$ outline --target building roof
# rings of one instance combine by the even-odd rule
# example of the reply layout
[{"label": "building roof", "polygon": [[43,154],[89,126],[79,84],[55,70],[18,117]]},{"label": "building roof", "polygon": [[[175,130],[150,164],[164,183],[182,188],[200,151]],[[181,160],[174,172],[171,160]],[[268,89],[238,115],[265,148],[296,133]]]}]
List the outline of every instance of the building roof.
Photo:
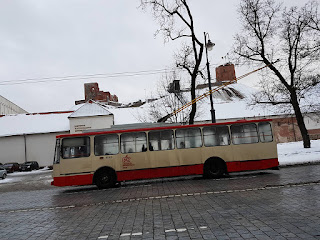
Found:
[{"label": "building roof", "polygon": [[0,95],[0,104],[2,107],[0,106],[0,115],[15,114],[16,114],[29,113],[14,103],[4,97]]},{"label": "building roof", "polygon": [[62,113],[57,113],[35,114],[25,114],[9,115],[0,117],[0,137],[30,134],[48,133],[55,132],[64,132],[70,130],[68,117],[70,114],[70,112],[64,112]]},{"label": "building roof", "polygon": [[112,114],[108,109],[106,106],[94,101],[91,100],[83,104],[68,117],[71,118],[88,117],[93,116],[103,116],[112,115]]}]

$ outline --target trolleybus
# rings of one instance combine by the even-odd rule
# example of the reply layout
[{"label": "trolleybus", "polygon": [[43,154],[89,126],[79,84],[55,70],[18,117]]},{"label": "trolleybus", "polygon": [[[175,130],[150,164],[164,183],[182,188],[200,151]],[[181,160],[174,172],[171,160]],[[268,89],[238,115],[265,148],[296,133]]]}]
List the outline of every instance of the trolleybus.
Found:
[{"label": "trolleybus", "polygon": [[243,120],[232,122],[204,124],[169,126],[107,131],[60,135],[56,137],[56,145],[53,169],[53,186],[87,185],[94,184],[101,188],[108,188],[113,186],[118,182],[130,180],[146,179],[187,175],[202,175],[207,178],[217,178],[229,173],[234,172],[253,170],[273,169],[278,167],[277,146],[273,135],[271,119]]}]

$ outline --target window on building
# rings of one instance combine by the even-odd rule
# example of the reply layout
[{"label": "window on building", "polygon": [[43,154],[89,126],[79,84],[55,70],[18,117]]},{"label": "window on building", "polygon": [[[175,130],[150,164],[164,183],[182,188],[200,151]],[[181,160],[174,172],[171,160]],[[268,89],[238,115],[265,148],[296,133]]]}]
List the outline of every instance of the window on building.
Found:
[{"label": "window on building", "polygon": [[96,156],[107,155],[113,155],[118,154],[119,150],[119,142],[118,140],[119,138],[117,134],[110,134],[106,135],[99,135],[95,137],[94,144],[95,154]]},{"label": "window on building", "polygon": [[217,126],[219,127],[214,126],[210,126],[208,127],[204,127],[203,129],[204,141],[204,145],[207,147],[216,146],[220,146],[229,145],[230,143],[230,139],[228,126]]},{"label": "window on building", "polygon": [[262,122],[258,124],[259,134],[259,138],[261,142],[271,142],[273,141],[273,137],[271,125],[269,122]]},{"label": "window on building", "polygon": [[232,139],[233,144],[240,144],[257,143],[258,141],[258,137],[257,128],[256,124],[253,123],[251,124],[232,125],[231,127]]},{"label": "window on building", "polygon": [[121,136],[121,152],[124,153],[128,153],[143,152],[147,150],[146,132],[137,132],[135,133],[123,133]]},{"label": "window on building", "polygon": [[176,132],[176,145],[178,149],[188,148],[192,148],[201,147],[202,145],[201,132],[200,128],[187,128],[185,129],[177,129]]},{"label": "window on building", "polygon": [[66,138],[62,140],[62,158],[67,159],[71,158],[75,158],[88,157],[90,154],[90,138],[88,137],[77,137],[75,138]]},{"label": "window on building", "polygon": [[149,150],[152,151],[166,150],[170,150],[174,148],[174,140],[173,130],[165,130],[161,131],[150,131],[149,134]]}]

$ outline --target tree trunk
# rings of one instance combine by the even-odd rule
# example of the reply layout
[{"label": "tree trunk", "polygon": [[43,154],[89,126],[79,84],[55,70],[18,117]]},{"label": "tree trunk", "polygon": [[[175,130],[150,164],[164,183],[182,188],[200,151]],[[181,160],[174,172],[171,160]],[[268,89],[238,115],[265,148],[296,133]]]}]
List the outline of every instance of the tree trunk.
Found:
[{"label": "tree trunk", "polygon": [[[192,105],[192,107],[189,117],[189,125],[194,124],[194,120],[196,112],[196,103],[195,101]],[[195,99],[196,98],[195,89],[195,85],[196,79],[193,75],[191,81],[191,100]]]},{"label": "tree trunk", "polygon": [[304,122],[303,116],[300,109],[299,103],[297,99],[297,96],[295,91],[291,91],[291,101],[295,114],[298,125],[299,128],[303,139],[303,142],[304,148],[309,148],[311,147],[310,138]]}]

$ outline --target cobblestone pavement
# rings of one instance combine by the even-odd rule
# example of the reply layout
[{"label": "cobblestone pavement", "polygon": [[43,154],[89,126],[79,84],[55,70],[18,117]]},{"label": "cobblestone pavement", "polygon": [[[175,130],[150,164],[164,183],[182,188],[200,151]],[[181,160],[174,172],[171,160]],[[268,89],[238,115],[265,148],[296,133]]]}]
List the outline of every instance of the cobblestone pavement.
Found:
[{"label": "cobblestone pavement", "polygon": [[57,188],[48,186],[46,189],[21,191],[17,186],[14,191],[10,191],[6,188],[0,188],[0,239],[149,239],[320,239],[320,165],[294,167],[284,168],[279,171],[269,171],[234,174],[227,178],[217,180],[191,176],[180,178],[132,182],[124,183],[116,188],[104,190],[97,190],[94,186]]}]

